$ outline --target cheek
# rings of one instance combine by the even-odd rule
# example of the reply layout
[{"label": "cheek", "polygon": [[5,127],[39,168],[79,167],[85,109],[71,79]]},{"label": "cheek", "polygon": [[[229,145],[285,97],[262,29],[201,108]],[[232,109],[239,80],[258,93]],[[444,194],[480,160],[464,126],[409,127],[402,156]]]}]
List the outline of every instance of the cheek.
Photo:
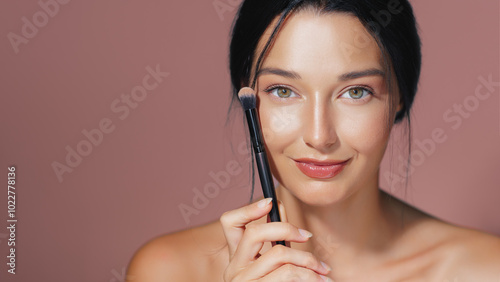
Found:
[{"label": "cheek", "polygon": [[383,153],[380,149],[384,147],[388,139],[388,134],[389,132],[386,127],[386,122],[387,118],[383,107],[375,105],[372,107],[361,107],[355,110],[351,109],[343,111],[339,111],[339,115],[343,115],[339,119],[337,133],[340,139],[356,151],[363,154]]},{"label": "cheek", "polygon": [[281,150],[288,145],[294,142],[300,135],[301,122],[300,113],[300,109],[295,105],[275,107],[268,105],[259,105],[259,113],[264,139],[268,148],[272,151],[275,150]]}]

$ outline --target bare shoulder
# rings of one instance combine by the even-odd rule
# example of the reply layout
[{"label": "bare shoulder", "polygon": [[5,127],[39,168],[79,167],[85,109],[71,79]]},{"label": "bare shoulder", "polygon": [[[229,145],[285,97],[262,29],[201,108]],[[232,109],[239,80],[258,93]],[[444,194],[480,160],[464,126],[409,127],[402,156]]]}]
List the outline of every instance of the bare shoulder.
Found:
[{"label": "bare shoulder", "polygon": [[161,236],[153,239],[141,246],[130,261],[127,271],[127,281],[132,282],[139,281],[144,282],[167,281],[221,281],[223,272],[228,260],[228,254],[226,241],[219,220],[207,224]]},{"label": "bare shoulder", "polygon": [[500,281],[500,237],[481,231],[465,227],[449,224],[451,226],[445,226],[446,230],[450,230],[446,233],[447,240],[444,251],[448,256],[448,260],[450,264],[449,272],[454,274],[458,277],[463,277],[463,281]]},{"label": "bare shoulder", "polygon": [[443,220],[439,219],[395,198],[391,198],[389,205],[395,214],[404,209],[405,219],[405,224],[407,224],[407,230],[404,242],[416,246],[415,249],[426,250],[421,257],[431,265],[428,269],[433,269],[432,274],[442,279],[438,281],[489,281],[500,282],[500,237],[489,233],[447,222]]}]

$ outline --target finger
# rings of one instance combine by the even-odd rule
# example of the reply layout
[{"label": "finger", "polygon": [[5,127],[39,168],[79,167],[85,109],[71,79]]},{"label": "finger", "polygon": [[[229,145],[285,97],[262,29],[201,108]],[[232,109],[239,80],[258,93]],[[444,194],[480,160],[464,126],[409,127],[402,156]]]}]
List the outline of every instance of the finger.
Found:
[{"label": "finger", "polygon": [[270,200],[272,198],[268,198],[237,209],[225,212],[220,218],[220,220],[226,240],[228,244],[228,247],[230,258],[232,258],[243,235],[246,228],[245,225],[266,215],[270,211],[271,207]]},{"label": "finger", "polygon": [[284,205],[282,201],[280,200],[278,200],[279,209],[281,221],[284,222],[288,222],[288,220]]},{"label": "finger", "polygon": [[319,274],[325,275],[329,273],[331,269],[326,263],[322,262],[311,253],[304,251],[289,248],[279,245],[272,248],[262,255],[243,271],[243,277],[248,277],[245,275],[254,274],[259,276],[254,277],[250,277],[256,280],[269,274],[280,267],[286,264],[292,264],[296,266],[309,269]]},{"label": "finger", "polygon": [[326,281],[331,282],[333,281],[329,278],[319,274],[309,269],[295,266],[290,264],[286,264],[277,269],[268,275],[259,280],[263,282],[286,281],[304,281],[311,282],[309,281],[322,282]]},{"label": "finger", "polygon": [[[288,221],[284,205],[282,201],[280,200],[278,200],[280,218],[282,222],[288,222]],[[290,247],[291,247],[291,245],[289,241],[285,241],[285,246]],[[277,243],[274,241],[272,241],[270,245],[275,246]],[[267,217],[267,222],[270,222],[270,218],[269,213]]]},{"label": "finger", "polygon": [[256,256],[263,246],[264,242],[284,240],[298,242],[305,242],[313,235],[309,232],[298,228],[289,223],[277,222],[271,222],[264,224],[256,224],[247,226],[245,231],[234,254],[233,260],[235,260],[235,265],[242,268],[246,267],[250,262],[254,261]]}]

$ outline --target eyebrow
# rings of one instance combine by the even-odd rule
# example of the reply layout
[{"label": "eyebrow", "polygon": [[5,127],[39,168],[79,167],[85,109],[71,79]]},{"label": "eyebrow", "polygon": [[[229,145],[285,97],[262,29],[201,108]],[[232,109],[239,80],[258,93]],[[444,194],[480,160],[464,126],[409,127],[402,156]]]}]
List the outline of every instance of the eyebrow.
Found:
[{"label": "eyebrow", "polygon": [[297,73],[293,71],[289,71],[277,68],[263,68],[258,71],[256,76],[259,77],[260,75],[271,74],[282,76],[288,78],[297,79],[301,79],[301,76]]},{"label": "eyebrow", "polygon": [[375,68],[371,68],[373,69],[369,69],[360,71],[349,72],[341,75],[339,78],[340,81],[345,81],[362,77],[369,76],[378,76],[385,77],[385,73],[381,70]]},{"label": "eyebrow", "polygon": [[[339,76],[339,81],[345,81],[362,77],[369,76],[380,76],[385,77],[385,73],[381,70],[374,68],[369,69],[360,71],[356,71],[345,73]],[[296,79],[301,79],[301,76],[297,72],[285,70],[277,68],[261,68],[257,73],[257,78],[261,75],[268,74],[272,74],[282,76],[287,78]]]}]

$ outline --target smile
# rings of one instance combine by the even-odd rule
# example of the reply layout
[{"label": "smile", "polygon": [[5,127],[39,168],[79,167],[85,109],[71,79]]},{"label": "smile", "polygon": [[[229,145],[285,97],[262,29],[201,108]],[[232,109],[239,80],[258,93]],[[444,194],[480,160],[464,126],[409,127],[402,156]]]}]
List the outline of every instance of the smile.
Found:
[{"label": "smile", "polygon": [[320,161],[312,159],[294,159],[295,163],[301,172],[307,176],[312,178],[321,179],[327,179],[332,178],[341,172],[345,166],[348,160],[342,161]]}]

